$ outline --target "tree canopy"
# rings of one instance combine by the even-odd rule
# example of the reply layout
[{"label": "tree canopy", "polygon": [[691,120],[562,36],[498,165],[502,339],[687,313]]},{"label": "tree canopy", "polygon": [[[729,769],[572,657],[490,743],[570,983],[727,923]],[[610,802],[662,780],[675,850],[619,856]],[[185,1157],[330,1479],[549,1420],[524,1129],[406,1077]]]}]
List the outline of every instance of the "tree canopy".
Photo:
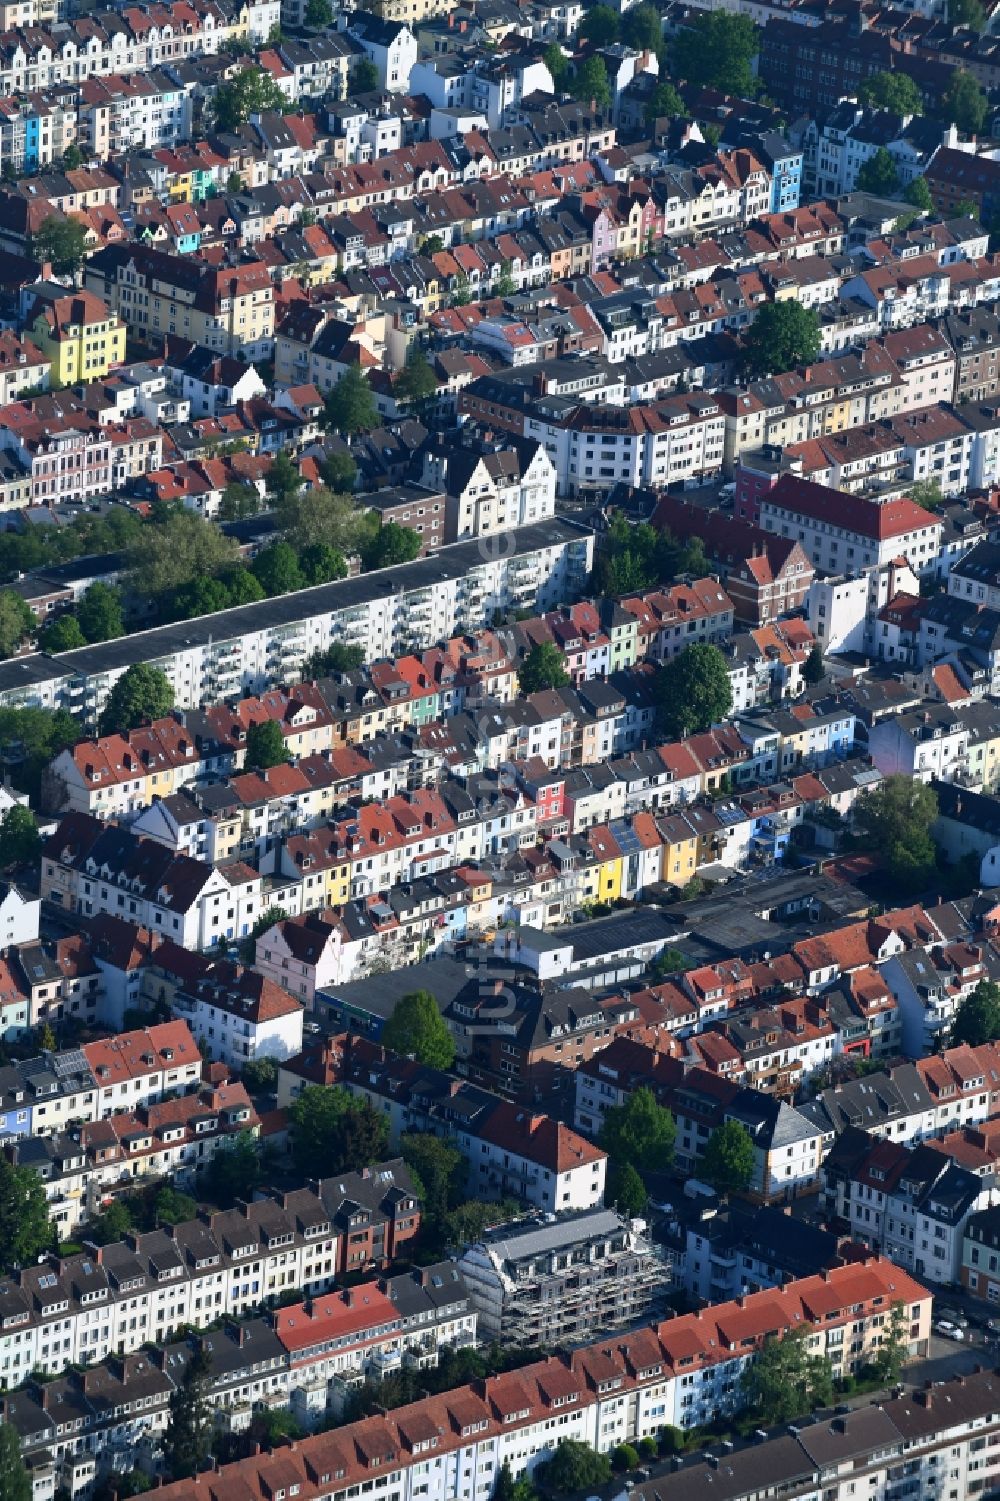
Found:
[{"label": "tree canopy", "polygon": [[393,389],[394,396],[403,401],[419,404],[428,400],[437,393],[438,382],[433,369],[425,353],[417,345],[413,345],[408,355],[406,363],[396,378]]},{"label": "tree canopy", "polygon": [[810,1354],[808,1350],[809,1328],[797,1327],[781,1338],[770,1337],[745,1372],[742,1381],[744,1404],[765,1425],[784,1423],[830,1403],[833,1397],[833,1378],[828,1360],[822,1356]]},{"label": "tree canopy", "polygon": [[973,991],[960,1002],[956,1010],[951,1031],[951,1045],[956,1046],[964,1044],[975,1047],[1000,1040],[1000,984],[984,980],[979,983]]},{"label": "tree canopy", "polygon": [[861,103],[873,108],[885,110],[902,116],[921,114],[923,109],[923,95],[917,83],[908,74],[897,71],[879,71],[866,78],[858,87],[858,96]]},{"label": "tree canopy", "polygon": [[308,28],[321,29],[327,27],[331,24],[333,17],[332,5],[329,0],[307,0],[303,15],[303,22]]},{"label": "tree canopy", "polygon": [[797,301],[789,299],[778,302],[763,303],[758,309],[744,340],[744,364],[749,375],[757,377],[786,372],[798,365],[815,361],[820,349],[820,330],[818,314]]},{"label": "tree canopy", "polygon": [[169,1405],[169,1418],[162,1442],[163,1462],[169,1480],[186,1479],[198,1473],[210,1455],[214,1428],[214,1418],[211,1400],[211,1359],[204,1345],[199,1343],[189,1360],[182,1379],[171,1395]]},{"label": "tree canopy", "polygon": [[373,394],[359,366],[351,365],[333,388],[326,393],[324,400],[324,423],[328,429],[348,435],[372,429],[378,425],[379,417]]},{"label": "tree canopy", "polygon": [[383,522],[376,512],[371,512],[372,524],[363,526],[359,542],[362,565],[365,572],[393,566],[412,561],[418,556],[422,544],[420,534],[413,528],[401,525],[395,521]]},{"label": "tree canopy", "polygon": [[247,732],[245,765],[247,769],[266,770],[285,763],[290,759],[280,724],[275,720],[266,720],[258,723],[251,724]]},{"label": "tree canopy", "polygon": [[619,39],[620,21],[618,12],[609,5],[599,3],[590,6],[585,10],[577,32],[577,40],[581,42],[585,41],[596,47],[605,47]]},{"label": "tree canopy", "polygon": [[814,686],[823,680],[826,672],[822,649],[817,642],[811,649],[802,669],[803,680],[809,686]]},{"label": "tree canopy", "polygon": [[752,1181],[755,1165],[755,1153],[752,1139],[745,1126],[736,1121],[726,1121],[719,1125],[711,1134],[698,1164],[698,1175],[721,1193],[746,1190]]},{"label": "tree canopy", "polygon": [[662,81],[656,85],[646,105],[645,116],[647,125],[652,125],[658,118],[678,118],[686,113],[684,102],[676,88],[668,81]]},{"label": "tree canopy", "polygon": [[565,686],[570,680],[563,654],[553,641],[543,641],[535,644],[520,667],[518,674],[520,688],[523,695]]},{"label": "tree canopy", "polygon": [[630,1162],[619,1163],[611,1161],[609,1165],[605,1193],[605,1203],[614,1206],[622,1215],[637,1216],[644,1212],[648,1203],[648,1195],[640,1175]]},{"label": "tree canopy", "polygon": [[163,596],[199,579],[215,576],[225,565],[236,565],[239,557],[237,543],[193,510],[182,509],[168,512],[162,520],[144,527],[131,539],[126,550],[127,585],[135,595],[159,601]]},{"label": "tree canopy", "polygon": [[76,616],[67,612],[47,622],[38,635],[38,644],[40,649],[49,653],[58,653],[77,649],[87,644],[85,635]]},{"label": "tree canopy", "polygon": [[220,131],[231,132],[246,124],[252,114],[270,111],[282,112],[289,101],[271,75],[263,68],[255,64],[241,70],[232,80],[217,87],[212,104],[216,126]]},{"label": "tree canopy", "polygon": [[300,554],[312,545],[323,544],[343,554],[353,551],[359,542],[363,524],[357,505],[350,495],[333,491],[322,485],[309,490],[282,498],[276,506],[276,519],[286,541]]},{"label": "tree canopy", "polygon": [[152,720],[165,716],[173,706],[174,698],[173,689],[163,670],[139,662],[128,668],[111,690],[100,719],[100,733],[105,734],[124,734],[147,720]]},{"label": "tree canopy", "polygon": [[31,1478],[23,1461],[20,1438],[16,1429],[10,1423],[4,1422],[0,1424],[0,1501],[32,1501],[33,1489]]},{"label": "tree canopy", "polygon": [[366,57],[358,62],[355,66],[352,75],[352,87],[355,92],[364,93],[377,89],[379,85],[379,74],[378,69],[374,62]]},{"label": "tree canopy", "polygon": [[616,1163],[630,1165],[638,1170],[663,1170],[671,1164],[677,1127],[669,1110],[659,1104],[649,1086],[641,1086],[633,1091],[624,1105],[606,1111],[599,1139],[600,1145]]},{"label": "tree canopy", "polygon": [[234,1206],[237,1200],[249,1201],[264,1179],[264,1166],[260,1144],[252,1132],[246,1129],[221,1145],[214,1151],[198,1178],[199,1198],[207,1201],[221,1209],[228,1209]]},{"label": "tree canopy", "polygon": [[56,213],[46,218],[31,238],[31,249],[35,260],[50,262],[56,275],[75,275],[85,260],[87,249],[86,229],[80,221]]},{"label": "tree canopy", "polygon": [[922,213],[930,213],[934,207],[933,199],[925,178],[919,175],[911,181],[903,191],[904,200]]},{"label": "tree canopy", "polygon": [[600,55],[594,55],[587,58],[579,64],[569,86],[569,91],[575,99],[584,103],[593,102],[597,110],[604,112],[610,109],[612,98],[606,65]]},{"label": "tree canopy", "polygon": [[976,79],[964,69],[954,69],[941,98],[941,113],[944,119],[952,123],[965,135],[977,135],[982,131],[988,111],[988,102],[985,94]]},{"label": "tree canopy", "polygon": [[3,1275],[9,1275],[15,1267],[25,1267],[35,1263],[39,1255],[52,1247],[53,1234],[43,1182],[32,1167],[15,1165],[0,1155],[0,1269]]},{"label": "tree canopy", "polygon": [[421,1198],[423,1227],[443,1228],[448,1213],[461,1203],[463,1182],[465,1177],[465,1163],[461,1151],[450,1142],[431,1133],[409,1132],[400,1136],[400,1153],[413,1175]]},{"label": "tree canopy", "polygon": [[757,87],[751,64],[759,49],[759,30],[749,16],[721,11],[698,11],[691,22],[680,29],[673,44],[674,72],[689,83],[713,88],[742,97],[753,97]]},{"label": "tree canopy", "polygon": [[36,863],[41,852],[42,844],[35,815],[27,806],[15,805],[7,810],[0,822],[0,868],[7,869],[13,866]]},{"label": "tree canopy", "polygon": [[455,1043],[434,997],[428,990],[418,989],[403,996],[383,1026],[381,1040],[386,1047],[405,1055],[411,1055],[424,1065],[447,1070],[452,1066],[455,1056]]},{"label": "tree canopy", "polygon": [[678,542],[668,531],[658,529],[647,523],[634,526],[620,513],[613,518],[599,550],[594,568],[594,589],[602,595],[611,596],[642,592],[658,585],[672,582],[681,574],[703,575],[707,566],[702,539],[693,536],[687,543]]},{"label": "tree canopy", "polygon": [[357,1100],[341,1087],[327,1088],[308,1085],[289,1107],[291,1152],[296,1168],[303,1178],[319,1178],[372,1165],[384,1157],[388,1146],[389,1126],[388,1119],[365,1100]]},{"label": "tree canopy", "polygon": [[987,29],[987,17],[985,9],[979,0],[948,0],[947,11],[949,24],[958,27],[964,27],[981,34]]},{"label": "tree canopy", "polygon": [[[546,65],[553,80],[553,84],[557,93],[563,91],[569,70],[569,60],[559,43],[553,40],[546,48],[541,59]],[[425,243],[422,253],[431,254]],[[443,242],[436,248],[444,249]]]},{"label": "tree canopy", "polygon": [[661,666],[653,683],[659,706],[661,724],[672,740],[704,731],[725,718],[732,706],[732,688],[725,659],[717,647],[708,643],[692,643]]},{"label": "tree canopy", "polygon": [[625,11],[621,21],[621,39],[625,44],[638,50],[656,53],[663,47],[663,30],[661,16],[655,5],[648,3],[640,3]]},{"label": "tree canopy", "polygon": [[11,589],[0,590],[0,657],[7,658],[13,656],[21,644],[36,628],[35,616],[26,602],[21,596]]},{"label": "tree canopy", "polygon": [[858,173],[856,184],[858,190],[882,197],[890,197],[896,194],[898,189],[898,174],[895,161],[886,147],[880,146],[862,165]]},{"label": "tree canopy", "polygon": [[919,890],[934,872],[936,853],[929,830],[937,815],[937,797],[931,788],[907,775],[896,774],[888,777],[878,786],[860,798],[854,808],[854,821],[867,846],[883,855],[892,879],[908,890]]},{"label": "tree canopy", "polygon": [[570,1494],[584,1489],[604,1485],[611,1477],[612,1470],[609,1458],[582,1441],[570,1439],[561,1439],[551,1459],[544,1463],[541,1475],[545,1488],[559,1494]]}]

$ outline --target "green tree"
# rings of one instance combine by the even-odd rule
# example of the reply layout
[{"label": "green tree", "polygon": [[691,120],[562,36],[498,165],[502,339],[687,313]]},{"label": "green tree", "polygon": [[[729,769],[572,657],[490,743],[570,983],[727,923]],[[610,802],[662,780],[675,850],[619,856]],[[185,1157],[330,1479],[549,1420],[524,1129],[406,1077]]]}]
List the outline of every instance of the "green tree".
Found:
[{"label": "green tree", "polygon": [[340,1086],[330,1088],[307,1086],[289,1108],[291,1152],[296,1169],[303,1178],[318,1178],[371,1165],[384,1157],[388,1146],[389,1123],[384,1114],[376,1110],[365,1100],[356,1100]]},{"label": "green tree", "polygon": [[702,732],[725,718],[732,707],[731,682],[724,657],[717,647],[707,643],[696,643],[685,647],[682,651],[661,666],[654,681],[654,689],[659,704],[661,722],[666,733],[673,739],[681,739],[690,734]]},{"label": "green tree", "polygon": [[171,1186],[166,1186],[158,1191],[154,1203],[154,1218],[157,1226],[173,1226],[193,1220],[197,1215],[198,1205],[195,1199]]},{"label": "green tree", "polygon": [[873,108],[886,110],[901,116],[922,114],[923,98],[920,88],[909,75],[896,71],[880,71],[869,76],[858,86],[858,96],[861,103]]},{"label": "green tree", "polygon": [[635,1168],[628,1162],[621,1163],[611,1162],[608,1168],[604,1203],[612,1205],[623,1215],[636,1216],[643,1214],[648,1204],[648,1196],[641,1177]]},{"label": "green tree", "polygon": [[346,577],[348,573],[348,565],[342,553],[325,542],[316,542],[304,548],[299,557],[299,565],[304,583],[308,586],[315,586],[334,580]]},{"label": "green tree", "polygon": [[324,400],[324,424],[328,429],[341,434],[350,435],[373,429],[379,422],[378,412],[372,392],[359,366],[351,365],[333,388],[326,393]]},{"label": "green tree", "polygon": [[884,1331],[883,1338],[873,1362],[874,1374],[884,1387],[890,1388],[898,1382],[909,1353],[909,1324],[905,1305],[897,1300],[892,1307],[888,1325]]},{"label": "green tree", "polygon": [[690,83],[714,88],[743,97],[752,97],[757,86],[751,66],[759,48],[759,30],[748,16],[719,11],[696,13],[694,20],[679,31],[674,44],[674,73]]},{"label": "green tree", "polygon": [[230,595],[226,584],[219,578],[201,576],[186,582],[161,601],[161,614],[163,618],[182,621],[216,613],[230,605]]},{"label": "green tree", "polygon": [[212,1155],[199,1176],[199,1198],[206,1200],[221,1209],[230,1209],[239,1200],[246,1202],[252,1199],[254,1191],[263,1182],[264,1170],[260,1143],[251,1131],[245,1130],[238,1133],[234,1139],[218,1147]]},{"label": "green tree", "polygon": [[237,195],[245,192],[245,184],[242,176],[238,171],[234,170],[228,174],[226,186],[227,193],[231,195]]},{"label": "green tree", "polygon": [[303,15],[304,24],[309,28],[322,29],[330,26],[333,18],[332,7],[329,0],[308,0]]},{"label": "green tree", "polygon": [[973,992],[962,1000],[956,1010],[952,1026],[950,1041],[952,1046],[967,1045],[975,1047],[1000,1040],[1000,984],[984,980],[979,983]]},{"label": "green tree", "polygon": [[47,623],[40,632],[38,638],[38,645],[41,650],[51,653],[56,653],[73,650],[87,645],[86,638],[75,615],[64,613]]},{"label": "green tree", "polygon": [[238,561],[237,543],[226,536],[212,523],[191,510],[176,510],[168,513],[158,522],[143,527],[126,548],[127,586],[138,597],[156,601],[198,578],[215,576],[221,569]]},{"label": "green tree", "polygon": [[12,656],[25,638],[35,629],[36,622],[33,612],[19,594],[11,589],[0,590],[0,656],[7,658]]},{"label": "green tree", "polygon": [[930,878],[934,871],[936,856],[930,829],[937,815],[937,798],[932,789],[921,782],[901,774],[888,776],[878,787],[860,797],[854,808],[854,822],[868,847],[882,853],[892,880],[908,890],[919,890]]},{"label": "green tree", "polygon": [[212,105],[216,127],[222,131],[231,132],[246,124],[252,114],[272,111],[283,112],[287,100],[277,83],[263,68],[254,65],[243,69],[232,80],[217,87]]},{"label": "green tree", "polygon": [[32,1501],[33,1491],[32,1482],[23,1460],[20,1439],[17,1431],[10,1423],[4,1422],[0,1424],[0,1501]]},{"label": "green tree", "polygon": [[42,1052],[55,1052],[58,1046],[56,1035],[50,1023],[46,1021],[37,1032],[37,1045]]},{"label": "green tree", "polygon": [[249,936],[253,942],[265,934],[278,923],[286,921],[289,915],[286,909],[276,905],[268,908],[254,923]]},{"label": "green tree", "polygon": [[247,732],[245,766],[248,769],[266,770],[288,762],[289,755],[279,723],[275,720],[267,720],[251,724]]},{"label": "green tree", "polygon": [[120,590],[97,581],[87,589],[77,607],[77,619],[88,643],[95,643],[118,639],[125,634],[122,598]]},{"label": "green tree", "polygon": [[325,485],[335,492],[348,494],[354,489],[357,478],[357,466],[349,453],[335,451],[327,454],[321,461],[319,466],[321,476]]},{"label": "green tree", "polygon": [[261,507],[260,498],[255,488],[251,485],[235,482],[228,483],[221,494],[218,519],[223,522],[233,522],[253,517],[258,513]]},{"label": "green tree", "polygon": [[385,1047],[402,1054],[412,1056],[419,1062],[430,1067],[446,1070],[452,1067],[455,1057],[455,1042],[433,995],[428,990],[418,989],[403,996],[382,1028],[381,1040]]},{"label": "green tree", "polygon": [[464,272],[460,272],[452,278],[450,290],[451,294],[451,302],[454,307],[460,307],[468,305],[471,301],[471,291],[468,277]]},{"label": "green tree", "polygon": [[174,699],[173,688],[162,670],[144,663],[137,663],[128,668],[111,690],[100,718],[100,734],[124,734],[146,721],[166,716],[173,706]]},{"label": "green tree", "polygon": [[611,1108],[606,1112],[599,1139],[600,1145],[615,1163],[630,1165],[638,1170],[663,1170],[669,1167],[673,1157],[676,1128],[671,1112],[659,1104],[649,1086],[639,1086],[629,1097],[623,1106]]},{"label": "green tree", "polygon": [[434,1227],[442,1227],[450,1210],[459,1205],[465,1172],[465,1163],[461,1151],[450,1142],[430,1133],[410,1132],[401,1135],[399,1143],[400,1153],[414,1177],[422,1206],[422,1222]]},{"label": "green tree", "polygon": [[277,1086],[278,1066],[276,1059],[266,1056],[249,1060],[242,1065],[240,1071],[241,1080],[250,1095],[255,1098],[267,1094],[273,1094]]},{"label": "green tree", "polygon": [[816,643],[812,648],[803,666],[803,681],[810,686],[814,686],[823,680],[826,674],[822,650]]},{"label": "green tree", "polygon": [[9,763],[11,777],[16,787],[36,798],[40,793],[43,776],[52,760],[64,749],[75,744],[80,739],[80,725],[72,715],[64,710],[52,710],[32,707],[22,709],[0,708],[0,756]]},{"label": "green tree", "polygon": [[898,186],[898,174],[895,162],[888,150],[883,146],[879,146],[873,155],[864,162],[857,175],[856,187],[860,191],[883,197],[891,197],[897,194]]},{"label": "green tree", "polygon": [[250,570],[269,598],[296,591],[302,588],[305,582],[299,564],[295,548],[286,541],[277,541],[262,549],[252,561]]},{"label": "green tree", "polygon": [[343,554],[354,551],[358,544],[362,525],[362,516],[351,496],[318,486],[281,502],[277,509],[277,521],[287,541],[299,554],[312,545],[323,544]]},{"label": "green tree", "polygon": [[953,124],[965,135],[978,135],[982,131],[988,111],[988,102],[985,94],[975,78],[964,69],[954,69],[941,98],[941,113],[944,119]]},{"label": "green tree", "polygon": [[[546,48],[542,58],[552,78],[554,87],[557,94],[563,92],[569,71],[569,60],[558,42],[553,41]],[[423,253],[430,254],[425,248]],[[444,248],[443,241],[439,248]]]},{"label": "green tree", "polygon": [[298,467],[285,452],[281,450],[274,458],[265,478],[267,492],[279,506],[291,500],[302,488],[302,480]]},{"label": "green tree", "polygon": [[780,1338],[770,1336],[744,1374],[742,1381],[744,1406],[754,1414],[756,1420],[767,1426],[787,1422],[830,1403],[833,1396],[833,1382],[829,1362],[822,1356],[811,1355],[808,1350],[809,1327],[799,1327]]},{"label": "green tree", "polygon": [[599,3],[589,7],[585,12],[578,28],[577,37],[578,42],[588,42],[595,47],[605,47],[618,40],[620,26],[619,15],[611,6]]},{"label": "green tree", "polygon": [[563,654],[553,641],[544,641],[534,644],[518,671],[519,684],[523,695],[565,686],[570,680]]},{"label": "green tree", "polygon": [[355,93],[365,93],[373,91],[379,87],[379,74],[377,66],[370,59],[366,58],[356,63],[352,76],[352,88]]},{"label": "green tree", "polygon": [[103,1211],[92,1220],[86,1238],[101,1246],[109,1245],[121,1241],[134,1224],[132,1213],[123,1201],[115,1200]]},{"label": "green tree", "polygon": [[31,253],[35,260],[51,263],[54,272],[61,276],[74,276],[82,265],[87,253],[86,229],[80,221],[54,214],[46,218],[31,239]]},{"label": "green tree", "polygon": [[53,1243],[53,1235],[43,1183],[37,1172],[31,1167],[15,1165],[0,1156],[0,1265],[3,1275],[10,1275],[15,1268],[29,1266],[35,1263],[40,1255],[50,1249]]},{"label": "green tree", "polygon": [[593,55],[580,63],[570,83],[569,90],[573,98],[584,103],[592,102],[597,110],[605,112],[610,108],[612,97],[606,66],[600,55]]},{"label": "green tree", "polygon": [[621,24],[621,39],[627,45],[637,50],[655,53],[663,47],[663,31],[660,13],[654,5],[647,3],[641,3],[625,11]]},{"label": "green tree", "polygon": [[633,1445],[626,1443],[617,1444],[611,1452],[610,1459],[613,1469],[619,1472],[628,1472],[637,1468],[641,1460],[638,1451]]},{"label": "green tree", "polygon": [[230,607],[260,602],[267,596],[264,588],[249,569],[241,565],[225,570],[222,576],[228,595],[228,603]]},{"label": "green tree", "polygon": [[75,171],[83,165],[83,155],[80,149],[75,143],[70,143],[63,152],[62,167],[63,172]]},{"label": "green tree", "polygon": [[987,29],[987,19],[985,10],[979,0],[948,0],[947,12],[949,24],[956,27],[964,27],[981,34]]},{"label": "green tree", "polygon": [[646,107],[645,116],[647,125],[652,125],[658,118],[678,118],[686,113],[684,102],[677,90],[669,81],[662,81],[655,86]]},{"label": "green tree", "polygon": [[820,349],[819,317],[815,311],[794,300],[765,303],[759,308],[745,337],[744,362],[749,375],[758,377],[789,371],[796,365],[812,363],[817,357]]},{"label": "green tree", "polygon": [[561,1439],[551,1459],[544,1464],[542,1475],[545,1488],[559,1494],[568,1494],[603,1485],[611,1478],[611,1465],[607,1456],[600,1454],[586,1443],[571,1439]]},{"label": "green tree", "polygon": [[936,479],[915,482],[910,488],[909,493],[910,497],[916,504],[929,511],[933,511],[940,507],[944,499],[941,488],[940,481]]},{"label": "green tree", "polygon": [[308,681],[330,674],[341,674],[355,671],[362,667],[366,659],[365,648],[335,641],[327,650],[316,653],[303,664],[303,679]]},{"label": "green tree", "polygon": [[418,556],[422,545],[420,534],[412,528],[392,521],[377,526],[361,544],[361,554],[362,566],[366,572],[393,566],[412,561]]},{"label": "green tree", "polygon": [[738,1121],[726,1121],[719,1125],[711,1134],[698,1164],[698,1175],[720,1192],[734,1192],[746,1190],[752,1181],[755,1167],[755,1155],[753,1141],[747,1129]]},{"label": "green tree", "polygon": [[13,805],[4,815],[0,824],[0,868],[5,869],[18,865],[37,864],[42,848],[42,842],[34,813],[27,806]]},{"label": "green tree", "polygon": [[445,1220],[444,1234],[447,1245],[463,1247],[479,1241],[487,1229],[503,1224],[523,1213],[523,1205],[516,1201],[493,1202],[474,1200],[460,1205],[450,1212]]},{"label": "green tree", "polygon": [[201,1470],[211,1451],[214,1424],[211,1394],[211,1360],[204,1345],[200,1344],[191,1356],[181,1381],[170,1397],[168,1422],[162,1441],[164,1467],[168,1480],[179,1480],[194,1476]]},{"label": "green tree", "polygon": [[918,176],[911,181],[903,191],[903,199],[921,213],[931,213],[934,207],[933,199],[927,184],[926,179],[922,176]]},{"label": "green tree", "polygon": [[438,382],[427,356],[415,343],[409,351],[405,365],[396,378],[393,393],[396,398],[408,403],[421,404],[437,394]]},{"label": "green tree", "polygon": [[445,248],[445,244],[441,235],[437,234],[432,234],[424,238],[420,244],[420,254],[429,257],[442,252]]}]

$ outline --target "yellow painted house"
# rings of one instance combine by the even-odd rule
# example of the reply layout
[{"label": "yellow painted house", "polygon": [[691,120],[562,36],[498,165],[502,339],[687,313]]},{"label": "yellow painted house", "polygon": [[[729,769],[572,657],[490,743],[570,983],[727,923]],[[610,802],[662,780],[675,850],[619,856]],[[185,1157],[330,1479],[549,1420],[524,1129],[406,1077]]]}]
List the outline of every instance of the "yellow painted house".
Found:
[{"label": "yellow painted house", "polygon": [[52,362],[51,377],[53,384],[69,385],[101,379],[125,360],[126,326],[96,295],[88,291],[67,292],[65,288],[46,283],[34,289],[35,302],[28,316],[27,336]]},{"label": "yellow painted house", "polygon": [[589,829],[584,839],[587,863],[580,872],[580,900],[610,903],[620,899],[622,888],[622,871],[623,859],[621,850],[610,830],[605,824]]}]

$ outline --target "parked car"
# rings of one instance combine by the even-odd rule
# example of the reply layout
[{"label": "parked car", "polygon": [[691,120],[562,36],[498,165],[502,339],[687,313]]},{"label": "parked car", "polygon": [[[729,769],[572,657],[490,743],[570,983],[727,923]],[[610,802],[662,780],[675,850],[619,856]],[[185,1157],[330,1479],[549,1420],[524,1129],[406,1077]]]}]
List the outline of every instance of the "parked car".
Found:
[{"label": "parked car", "polygon": [[951,1321],[944,1319],[937,1319],[933,1325],[933,1330],[942,1337],[957,1341],[964,1341],[965,1337],[964,1331]]}]

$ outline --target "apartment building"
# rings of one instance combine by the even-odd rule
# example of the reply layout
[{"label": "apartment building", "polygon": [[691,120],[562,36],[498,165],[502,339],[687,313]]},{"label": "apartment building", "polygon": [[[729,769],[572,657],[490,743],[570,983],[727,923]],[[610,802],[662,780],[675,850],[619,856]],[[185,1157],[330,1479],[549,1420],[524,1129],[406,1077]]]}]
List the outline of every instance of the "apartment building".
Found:
[{"label": "apartment building", "polygon": [[[403,1163],[397,1160],[360,1172],[323,1180],[314,1189],[296,1190],[151,1232],[131,1232],[124,1241],[45,1261],[17,1271],[0,1284],[5,1313],[0,1325],[0,1386],[13,1390],[36,1369],[58,1369],[76,1363],[87,1364],[134,1352],[147,1343],[161,1344],[183,1324],[201,1329],[224,1314],[234,1318],[297,1289],[311,1295],[326,1291],[344,1270],[384,1264],[381,1253],[367,1261],[354,1251],[353,1224],[359,1223],[360,1247],[403,1244],[419,1226],[419,1206]],[[390,1208],[370,1209],[375,1187],[380,1201],[391,1199]]]},{"label": "apartment building", "polygon": [[561,1438],[577,1439],[607,1453],[618,1443],[653,1435],[667,1423],[688,1428],[718,1413],[738,1411],[741,1400],[740,1378],[765,1338],[803,1325],[810,1329],[809,1352],[829,1359],[836,1375],[857,1369],[880,1345],[896,1302],[906,1313],[908,1354],[922,1353],[928,1345],[931,1296],[909,1276],[882,1260],[870,1260],[729,1303],[592,1346],[466,1387],[305,1440],[277,1454],[257,1456],[206,1477],[165,1486],[165,1501],[185,1501],[206,1489],[214,1499],[234,1484],[257,1489],[279,1485],[273,1465],[306,1501],[336,1497],[373,1476],[376,1489],[394,1489],[404,1501],[426,1493],[438,1501],[466,1482],[471,1501],[487,1501],[503,1464],[518,1478],[549,1457]]},{"label": "apartment building", "polygon": [[134,661],[160,667],[172,682],[175,704],[183,709],[264,690],[293,678],[307,658],[337,641],[364,646],[370,660],[401,655],[477,629],[495,613],[524,607],[543,611],[582,593],[593,563],[594,533],[555,518],[504,536],[504,546],[489,547],[477,539],[438,550],[434,557],[392,568],[393,591],[386,591],[387,573],[375,571],[358,579],[342,580],[268,601],[186,621],[182,636],[173,625],[137,633],[125,639],[48,658],[40,655],[0,666],[0,704],[69,706],[91,717],[99,713],[113,685]]},{"label": "apartment building", "polygon": [[[476,1343],[476,1315],[454,1262],[445,1261],[403,1274],[360,1283],[349,1289],[285,1307],[258,1318],[228,1322],[208,1335],[193,1334],[154,1350],[114,1356],[105,1362],[52,1379],[33,1379],[0,1405],[0,1413],[17,1428],[25,1459],[36,1480],[54,1464],[57,1482],[72,1497],[89,1494],[97,1476],[114,1478],[139,1466],[155,1467],[160,1441],[169,1419],[170,1401],[195,1350],[206,1357],[210,1401],[221,1429],[231,1435],[242,1433],[252,1413],[262,1407],[288,1407],[304,1427],[339,1411],[346,1394],[367,1380],[377,1380],[401,1370],[427,1370],[437,1365],[441,1351]],[[68,1407],[84,1416],[79,1429],[68,1434],[59,1420]]]},{"label": "apartment building", "polygon": [[839,1136],[825,1161],[823,1197],[828,1214],[849,1227],[852,1240],[890,1257],[895,1264],[936,1284],[951,1285],[959,1281],[966,1233],[971,1218],[1000,1204],[1000,1193],[991,1177],[985,1178],[954,1161],[943,1148],[929,1144],[910,1147],[892,1141],[878,1141],[862,1129],[850,1127]]},{"label": "apartment building", "polygon": [[918,575],[932,571],[940,548],[942,522],[907,498],[875,499],[846,493],[785,473],[760,500],[760,525],[767,531],[798,541],[814,566],[827,572],[838,573],[883,565],[900,556],[905,556]]},{"label": "apartment building", "polygon": [[190,339],[209,350],[249,360],[265,360],[272,351],[274,330],[274,289],[268,270],[262,262],[251,262],[220,269],[187,255],[175,255],[143,245],[110,245],[90,258],[84,267],[84,288],[96,294],[120,317],[134,337],[157,343],[169,334]]},{"label": "apartment building", "polygon": [[642,1227],[609,1208],[560,1216],[552,1223],[528,1219],[501,1226],[464,1251],[458,1263],[483,1335],[513,1345],[561,1346],[576,1344],[596,1331],[625,1328],[645,1318],[665,1287],[665,1271]]},{"label": "apartment building", "polygon": [[51,376],[62,385],[85,383],[104,377],[124,360],[126,333],[124,322],[113,315],[99,298],[87,292],[68,293],[66,288],[54,283],[41,283],[28,290],[27,328],[30,339],[51,362]]}]

